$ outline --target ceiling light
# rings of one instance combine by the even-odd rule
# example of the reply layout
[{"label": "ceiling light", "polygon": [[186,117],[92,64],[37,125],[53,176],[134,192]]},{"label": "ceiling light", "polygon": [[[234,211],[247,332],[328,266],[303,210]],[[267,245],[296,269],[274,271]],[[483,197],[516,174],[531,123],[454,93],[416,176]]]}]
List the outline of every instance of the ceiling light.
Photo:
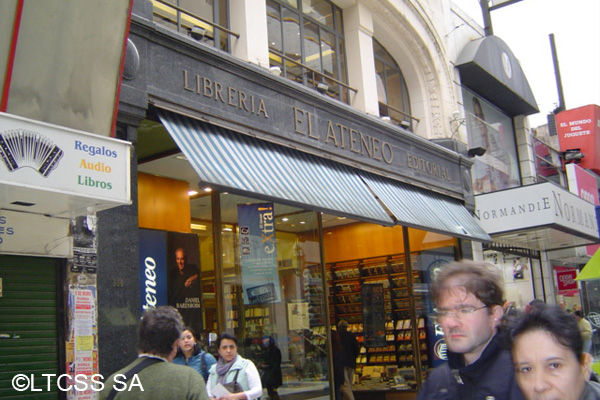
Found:
[{"label": "ceiling light", "polygon": [[198,194],[200,192],[193,190],[189,190],[188,192],[188,196],[194,196]]},{"label": "ceiling light", "polygon": [[204,187],[203,190],[204,192],[208,192],[207,193],[212,191],[212,188],[208,187]]},{"label": "ceiling light", "polygon": [[232,232],[232,228],[230,227],[224,227],[222,230],[225,232]]},{"label": "ceiling light", "polygon": [[285,217],[281,219],[283,220],[281,221],[285,222],[289,221],[289,218]]},{"label": "ceiling light", "polygon": [[195,224],[194,223],[190,224],[191,229],[195,230],[199,230],[206,231],[207,227],[206,225],[199,224]]},{"label": "ceiling light", "polygon": [[304,221],[300,221],[300,224],[304,224],[307,222]]}]

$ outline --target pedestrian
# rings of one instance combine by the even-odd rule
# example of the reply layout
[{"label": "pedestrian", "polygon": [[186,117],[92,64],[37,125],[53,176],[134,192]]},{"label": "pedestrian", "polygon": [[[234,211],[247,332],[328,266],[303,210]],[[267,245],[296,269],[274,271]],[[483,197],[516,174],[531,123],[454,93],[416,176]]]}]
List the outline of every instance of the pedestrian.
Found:
[{"label": "pedestrian", "polygon": [[418,400],[441,399],[454,399],[458,400],[473,399],[515,400],[524,398],[515,380],[511,356],[508,346],[508,335],[502,327],[503,305],[503,292],[500,275],[495,267],[488,263],[463,260],[449,264],[438,273],[430,288],[432,300],[437,310],[435,319],[443,331],[447,350],[448,362],[432,370],[418,396]]},{"label": "pedestrian", "polygon": [[193,328],[186,326],[179,341],[178,351],[173,363],[192,367],[201,374],[206,382],[208,379],[210,367],[217,362],[214,356],[202,350],[197,342],[197,336]]},{"label": "pedestrian", "polygon": [[[263,390],[259,373],[254,363],[250,360],[244,358],[238,354],[238,342],[236,337],[229,333],[225,332],[217,338],[217,345],[219,357],[217,363],[212,366],[209,372],[209,377],[207,387],[209,397],[218,400],[253,400],[261,397]],[[224,387],[229,393],[223,392]]]},{"label": "pedestrian", "polygon": [[600,383],[590,381],[592,358],[590,354],[583,352],[583,341],[575,318],[570,314],[555,306],[542,306],[533,310],[518,323],[512,334],[512,353],[516,374],[516,379],[527,400],[548,399],[575,400],[600,400]]},{"label": "pedestrian", "polygon": [[331,341],[333,360],[333,365],[334,399],[337,400],[342,400],[341,390],[341,386],[344,381],[344,367],[342,363],[342,348],[340,336],[338,331],[331,329]]},{"label": "pedestrian", "polygon": [[584,318],[581,310],[575,310],[574,314],[577,320],[577,324],[583,341],[583,352],[591,354],[592,336],[592,327],[589,321]]},{"label": "pedestrian", "polygon": [[269,400],[280,400],[280,397],[277,388],[281,386],[283,382],[283,379],[281,367],[282,358],[281,351],[276,344],[273,336],[264,336],[261,343],[261,361],[260,368],[262,372],[261,378],[262,386],[267,389]]},{"label": "pedestrian", "polygon": [[342,350],[340,356],[344,374],[343,382],[340,388],[341,393],[344,400],[354,400],[352,389],[352,387],[356,365],[356,358],[359,354],[359,345],[353,333],[348,331],[348,321],[344,320],[340,320],[337,326]]},{"label": "pedestrian", "polygon": [[[175,308],[168,306],[162,306],[155,308],[149,308],[145,310],[138,329],[138,358],[127,366],[109,377],[104,384],[104,388],[100,393],[100,400],[110,399],[123,400],[154,400],[175,399],[208,400],[205,383],[200,374],[188,367],[171,363],[176,354],[178,344],[183,328],[183,321],[181,316]],[[118,382],[125,382],[126,388],[124,391],[123,384]],[[126,380],[122,375],[128,376]],[[120,375],[115,379],[116,374]]]}]

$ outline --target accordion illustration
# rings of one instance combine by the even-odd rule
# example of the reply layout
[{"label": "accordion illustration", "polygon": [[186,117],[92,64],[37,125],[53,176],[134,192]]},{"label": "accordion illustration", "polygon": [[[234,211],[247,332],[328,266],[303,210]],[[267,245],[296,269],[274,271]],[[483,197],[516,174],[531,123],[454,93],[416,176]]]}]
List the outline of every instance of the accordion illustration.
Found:
[{"label": "accordion illustration", "polygon": [[0,157],[10,172],[25,167],[29,167],[38,171],[42,176],[47,177],[57,166],[64,153],[59,147],[39,133],[22,129],[13,129],[0,133]]}]

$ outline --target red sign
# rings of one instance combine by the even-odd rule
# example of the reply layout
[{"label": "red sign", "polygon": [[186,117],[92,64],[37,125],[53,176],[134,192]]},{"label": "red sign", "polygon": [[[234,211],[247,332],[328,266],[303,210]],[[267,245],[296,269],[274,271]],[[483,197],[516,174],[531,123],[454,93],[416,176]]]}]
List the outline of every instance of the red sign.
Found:
[{"label": "red sign", "polygon": [[577,274],[577,270],[568,270],[564,271],[556,271],[557,281],[559,293],[563,291],[576,290],[578,289],[577,285],[577,281],[575,281]]},{"label": "red sign", "polygon": [[[598,194],[598,187],[596,177],[579,166],[574,164],[570,164],[566,166],[566,170],[568,181],[569,190],[573,193],[595,205],[600,205],[600,202]],[[600,247],[600,245],[588,245],[586,248],[587,255],[592,256]]]},{"label": "red sign", "polygon": [[582,168],[592,170],[600,175],[600,106],[594,105],[588,105],[574,109],[561,112],[556,115],[556,122],[560,147],[563,152],[568,150],[579,149],[584,155],[579,164]]}]

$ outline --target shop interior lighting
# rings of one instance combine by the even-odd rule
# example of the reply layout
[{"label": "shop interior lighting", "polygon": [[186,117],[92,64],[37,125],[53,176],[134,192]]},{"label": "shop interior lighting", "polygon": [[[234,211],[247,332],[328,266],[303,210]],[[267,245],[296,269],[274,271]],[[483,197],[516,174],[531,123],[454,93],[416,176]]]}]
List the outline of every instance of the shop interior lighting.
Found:
[{"label": "shop interior lighting", "polygon": [[207,230],[207,226],[202,224],[197,224],[191,223],[193,224],[190,224],[191,229],[196,230],[206,231]]},{"label": "shop interior lighting", "polygon": [[188,197],[189,195],[191,197],[196,195],[200,192],[193,190],[189,190],[188,193]]},{"label": "shop interior lighting", "polygon": [[212,188],[208,187],[204,187],[203,190],[204,192],[208,193],[212,191]]}]

